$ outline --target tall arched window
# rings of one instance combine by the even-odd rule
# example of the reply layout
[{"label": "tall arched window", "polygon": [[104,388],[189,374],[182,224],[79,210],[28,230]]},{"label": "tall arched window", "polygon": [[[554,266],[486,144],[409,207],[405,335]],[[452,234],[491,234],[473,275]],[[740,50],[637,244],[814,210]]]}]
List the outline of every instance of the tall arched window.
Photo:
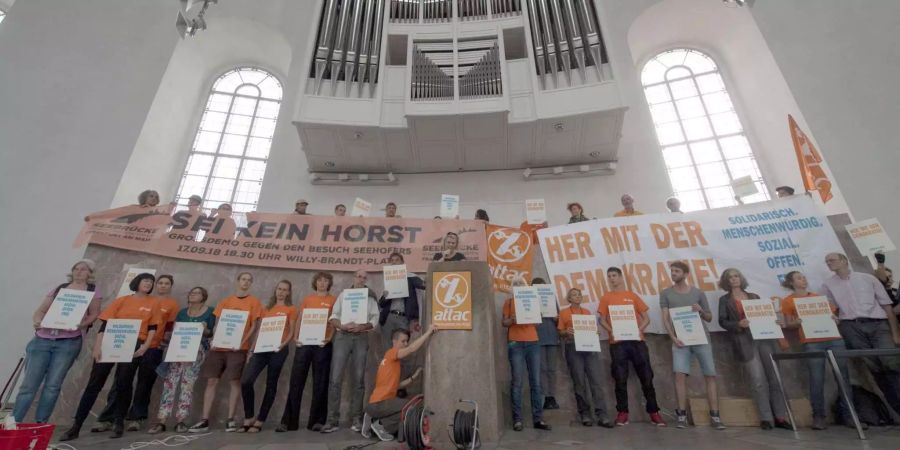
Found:
[{"label": "tall arched window", "polygon": [[642,70],[642,82],[675,196],[680,198],[684,212],[737,205],[732,186],[732,181],[750,175],[760,192],[742,199],[747,203],[769,200],[769,195],[743,128],[715,62],[706,54],[690,49],[673,49],[660,54],[649,61]]},{"label": "tall arched window", "polygon": [[185,171],[178,192],[177,202],[186,206],[190,195],[201,195],[204,200],[203,208],[214,208],[223,203],[231,203],[235,212],[248,212],[256,209],[282,97],[282,84],[271,74],[258,68],[242,67],[227,72],[216,81],[209,96]]}]

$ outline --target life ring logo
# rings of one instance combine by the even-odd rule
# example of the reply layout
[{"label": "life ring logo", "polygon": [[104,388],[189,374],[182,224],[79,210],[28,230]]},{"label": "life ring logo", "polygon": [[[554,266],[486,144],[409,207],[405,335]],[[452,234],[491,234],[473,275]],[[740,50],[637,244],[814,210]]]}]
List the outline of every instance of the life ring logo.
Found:
[{"label": "life ring logo", "polygon": [[432,277],[433,286],[431,303],[432,309],[432,318],[434,326],[441,329],[472,330],[472,309],[471,272],[433,272]]},{"label": "life ring logo", "polygon": [[441,278],[435,285],[434,294],[436,301],[443,307],[447,309],[455,309],[463,305],[470,294],[468,281],[459,273],[448,273]]},{"label": "life ring logo", "polygon": [[519,230],[507,228],[499,228],[488,235],[488,247],[492,257],[498,261],[505,263],[511,263],[518,262],[528,254],[531,244],[531,240],[528,234]]}]

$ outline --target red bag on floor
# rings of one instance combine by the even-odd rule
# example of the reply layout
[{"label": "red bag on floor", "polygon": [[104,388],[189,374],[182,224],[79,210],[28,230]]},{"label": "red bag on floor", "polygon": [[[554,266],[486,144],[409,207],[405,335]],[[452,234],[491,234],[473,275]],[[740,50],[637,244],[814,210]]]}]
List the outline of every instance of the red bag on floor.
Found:
[{"label": "red bag on floor", "polygon": [[51,424],[39,424],[19,423],[16,430],[0,429],[0,450],[46,450],[53,435],[55,425]]}]

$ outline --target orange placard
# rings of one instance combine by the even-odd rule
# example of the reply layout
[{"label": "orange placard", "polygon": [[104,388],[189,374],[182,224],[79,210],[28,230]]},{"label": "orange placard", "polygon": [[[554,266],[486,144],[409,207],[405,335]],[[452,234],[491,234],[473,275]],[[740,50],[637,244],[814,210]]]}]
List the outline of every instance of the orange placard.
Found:
[{"label": "orange placard", "polygon": [[432,324],[436,329],[467,330],[472,330],[472,309],[471,272],[432,272]]},{"label": "orange placard", "polygon": [[486,226],[488,249],[488,254],[487,258],[493,280],[494,290],[501,292],[511,292],[511,282],[520,277],[530,284],[532,268],[532,240],[529,233],[520,229],[489,224]]},{"label": "orange placard", "polygon": [[799,127],[793,117],[789,115],[789,126],[805,189],[808,191],[818,190],[823,203],[827,203],[834,195],[831,193],[832,185],[821,164],[823,160],[821,156],[813,144],[806,135]]}]

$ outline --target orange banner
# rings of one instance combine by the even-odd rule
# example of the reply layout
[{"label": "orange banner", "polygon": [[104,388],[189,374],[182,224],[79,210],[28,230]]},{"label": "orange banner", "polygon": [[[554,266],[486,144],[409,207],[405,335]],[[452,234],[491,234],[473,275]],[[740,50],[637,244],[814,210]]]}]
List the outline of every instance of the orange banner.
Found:
[{"label": "orange banner", "polygon": [[789,115],[789,126],[805,189],[809,191],[815,190],[819,191],[823,203],[827,203],[834,195],[831,193],[832,185],[821,164],[823,160],[821,156],[813,144],[799,127],[793,117]]},{"label": "orange banner", "polygon": [[511,282],[520,276],[530,284],[531,280],[533,254],[531,237],[529,232],[520,229],[487,224],[487,242],[488,252],[487,259],[492,276],[495,291],[504,292],[511,292]]},{"label": "orange banner", "polygon": [[75,247],[88,243],[183,259],[229,264],[311,270],[353,271],[358,270],[381,271],[393,251],[402,254],[410,272],[426,272],[428,263],[442,250],[442,243],[448,231],[459,235],[458,250],[470,260],[485,260],[485,231],[483,222],[471,220],[446,220],[342,217],[264,213],[248,213],[246,219],[227,216],[209,217],[203,214],[180,210],[170,217],[166,208],[145,208],[129,206],[90,215],[75,243]]},{"label": "orange banner", "polygon": [[432,324],[436,329],[472,330],[472,309],[471,272],[432,272]]}]

